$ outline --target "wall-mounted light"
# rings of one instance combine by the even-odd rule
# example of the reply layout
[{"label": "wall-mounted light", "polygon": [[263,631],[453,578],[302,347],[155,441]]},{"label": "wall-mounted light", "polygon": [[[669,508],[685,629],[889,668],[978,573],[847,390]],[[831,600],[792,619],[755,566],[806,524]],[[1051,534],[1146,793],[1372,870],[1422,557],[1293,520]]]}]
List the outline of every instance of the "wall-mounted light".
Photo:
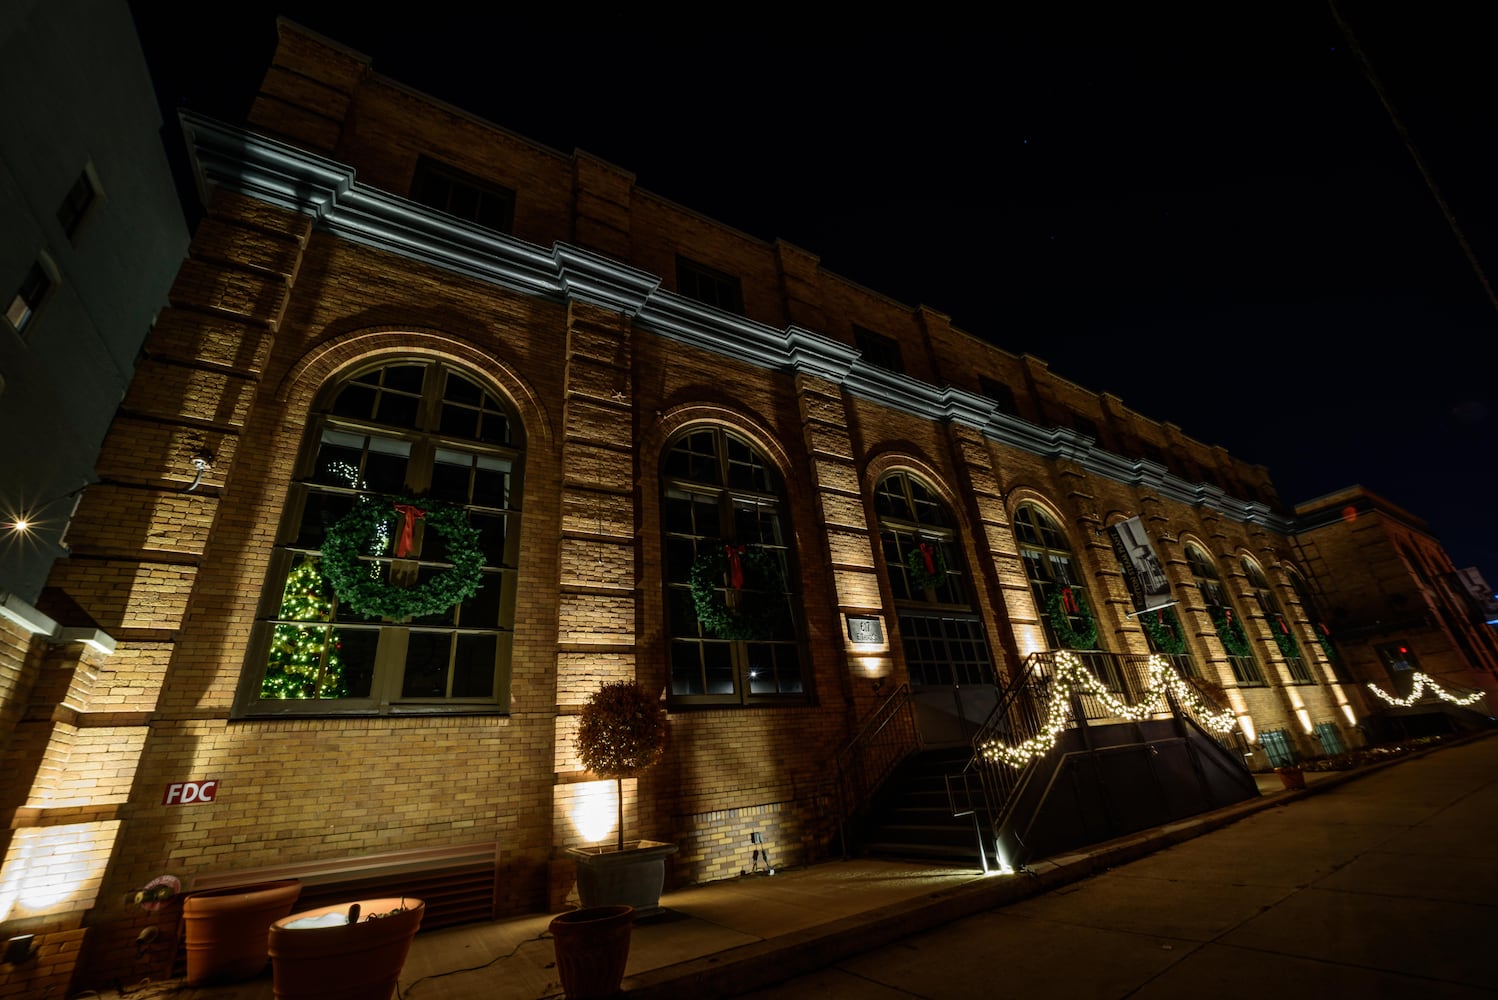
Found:
[{"label": "wall-mounted light", "polygon": [[0,963],[12,965],[17,965],[35,957],[36,951],[34,946],[35,936],[31,934],[26,934],[12,937],[7,941],[3,952],[0,956]]},{"label": "wall-mounted light", "polygon": [[203,474],[213,468],[214,454],[204,448],[196,453],[191,460],[192,465],[195,470],[195,475],[191,484],[187,487],[186,492],[190,492],[194,490],[200,485]]}]

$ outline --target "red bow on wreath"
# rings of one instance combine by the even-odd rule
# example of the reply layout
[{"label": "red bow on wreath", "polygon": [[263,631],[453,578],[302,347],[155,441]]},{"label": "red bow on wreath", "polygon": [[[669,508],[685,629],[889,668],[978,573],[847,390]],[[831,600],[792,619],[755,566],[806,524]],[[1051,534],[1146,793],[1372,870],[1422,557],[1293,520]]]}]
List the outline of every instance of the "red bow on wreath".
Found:
[{"label": "red bow on wreath", "polygon": [[733,589],[737,590],[742,589],[744,582],[744,576],[741,557],[745,550],[744,546],[725,545],[725,552],[727,556],[729,567],[729,582]]},{"label": "red bow on wreath", "polygon": [[417,520],[425,517],[425,511],[408,504],[394,504],[395,510],[402,515],[402,524],[396,546],[396,558],[405,558],[414,546],[414,527]]},{"label": "red bow on wreath", "polygon": [[1079,613],[1079,608],[1071,588],[1066,586],[1062,591],[1062,602],[1063,606],[1068,613],[1076,614]]},{"label": "red bow on wreath", "polygon": [[928,575],[934,576],[936,572],[933,547],[923,541],[919,543],[919,550],[923,559],[925,568]]},{"label": "red bow on wreath", "polygon": [[1290,631],[1286,622],[1281,615],[1276,615],[1276,621],[1280,628],[1283,634],[1289,635]]}]

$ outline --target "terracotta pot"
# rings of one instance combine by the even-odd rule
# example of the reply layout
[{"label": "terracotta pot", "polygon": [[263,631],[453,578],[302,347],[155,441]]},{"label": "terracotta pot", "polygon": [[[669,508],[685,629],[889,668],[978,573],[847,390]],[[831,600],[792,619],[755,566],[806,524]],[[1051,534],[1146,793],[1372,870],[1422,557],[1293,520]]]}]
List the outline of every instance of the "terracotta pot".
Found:
[{"label": "terracotta pot", "polygon": [[[424,901],[407,897],[367,899],[294,913],[274,922],[269,929],[268,946],[272,963],[274,995],[278,1000],[388,1000],[394,992],[412,940],[419,927],[424,910]],[[358,922],[318,926],[310,925],[347,915],[353,905],[359,906]]]},{"label": "terracotta pot", "polygon": [[635,912],[631,906],[620,904],[582,908],[557,915],[548,926],[552,935],[557,968],[567,1000],[601,1000],[619,995],[627,961]]},{"label": "terracotta pot", "polygon": [[267,933],[272,923],[290,913],[300,893],[300,880],[290,879],[188,894],[183,900],[183,918],[185,926],[186,984],[191,986],[247,980],[261,974],[268,964]]},{"label": "terracotta pot", "polygon": [[1279,767],[1275,769],[1285,788],[1290,790],[1305,789],[1306,784],[1303,772],[1299,767]]}]

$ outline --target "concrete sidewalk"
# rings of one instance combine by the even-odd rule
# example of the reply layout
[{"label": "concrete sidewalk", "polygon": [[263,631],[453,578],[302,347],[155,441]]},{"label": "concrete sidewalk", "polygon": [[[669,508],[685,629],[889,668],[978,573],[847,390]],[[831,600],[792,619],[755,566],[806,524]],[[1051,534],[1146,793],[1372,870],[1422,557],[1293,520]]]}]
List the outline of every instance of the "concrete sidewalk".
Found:
[{"label": "concrete sidewalk", "polygon": [[[920,933],[1050,892],[1223,828],[1265,810],[1307,802],[1347,785],[1417,765],[1421,771],[1440,771],[1442,758],[1480,758],[1475,769],[1468,760],[1461,773],[1498,775],[1498,740],[1485,737],[1451,741],[1380,764],[1342,772],[1308,772],[1306,791],[1286,792],[1274,774],[1260,776],[1260,798],[1036,863],[1029,874],[984,876],[974,870],[867,859],[835,861],[691,887],[663,895],[664,914],[635,924],[623,993],[631,999],[736,997],[868,953]],[[400,979],[401,1000],[536,1000],[563,996],[547,926],[552,914],[537,915],[418,934]],[[1407,801],[1430,776],[1412,775],[1359,800],[1375,823],[1402,821],[1411,807]],[[153,984],[184,1000],[272,1000],[269,973],[254,982],[191,990],[174,983]],[[123,995],[140,998],[159,995],[143,984]],[[1301,851],[1302,838],[1285,838],[1285,852]],[[1492,910],[1486,930],[1489,937],[1498,921],[1498,910]],[[1487,841],[1493,827],[1471,833]]]}]

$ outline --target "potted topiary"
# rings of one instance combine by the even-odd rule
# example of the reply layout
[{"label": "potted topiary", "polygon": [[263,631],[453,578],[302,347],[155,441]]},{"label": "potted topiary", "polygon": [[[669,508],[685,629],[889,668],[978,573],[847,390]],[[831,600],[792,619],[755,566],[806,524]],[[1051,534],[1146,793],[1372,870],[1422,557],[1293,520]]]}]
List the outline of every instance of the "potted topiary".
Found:
[{"label": "potted topiary", "polygon": [[617,839],[613,847],[597,846],[568,849],[576,864],[579,897],[584,907],[625,904],[633,907],[638,917],[660,912],[659,899],[664,883],[664,858],[678,849],[674,844],[645,840],[625,840],[623,778],[633,777],[659,762],[664,753],[667,731],[666,711],[634,680],[606,683],[591,696],[581,713],[578,734],[578,754],[583,766],[601,777],[615,779],[618,805]]}]

